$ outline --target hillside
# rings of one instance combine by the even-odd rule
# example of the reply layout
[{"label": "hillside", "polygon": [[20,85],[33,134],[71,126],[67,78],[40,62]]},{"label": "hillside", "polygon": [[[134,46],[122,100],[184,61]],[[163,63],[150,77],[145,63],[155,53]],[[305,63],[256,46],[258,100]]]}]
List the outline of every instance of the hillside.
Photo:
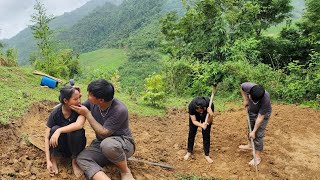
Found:
[{"label": "hillside", "polygon": [[[73,11],[56,17],[50,24],[51,28],[56,30],[58,35],[58,32],[61,32],[66,30],[71,27],[84,17],[91,13],[94,9],[103,5],[107,2],[117,5],[118,5],[123,1],[121,0],[91,0],[84,5],[79,8],[78,8]],[[9,47],[13,47],[18,49],[18,63],[21,65],[25,65],[29,64],[28,59],[29,59],[29,55],[33,50],[34,52],[36,44],[33,38],[32,33],[30,28],[26,28],[19,33],[13,37],[4,41]]]},{"label": "hillside", "polygon": [[68,31],[61,34],[60,39],[64,40],[68,46],[80,52],[87,52],[108,46],[117,47],[122,47],[126,45],[121,43],[121,41],[129,37],[133,33],[144,27],[149,24],[152,20],[159,17],[159,13],[162,9],[163,1],[159,0],[154,0],[146,2],[139,0],[134,0],[130,1],[125,1],[118,7],[107,4],[97,9],[92,13],[88,16],[84,18],[76,24]]},{"label": "hillside", "polygon": [[0,111],[0,124],[4,124],[8,123],[8,121],[22,116],[22,115],[33,103],[46,100],[56,101],[58,96],[58,91],[46,88],[40,87],[41,77],[32,74],[32,69],[27,67],[25,68],[9,68],[0,66],[0,85],[1,93],[0,100],[1,104]]},{"label": "hillside", "polygon": [[127,59],[126,53],[125,50],[121,49],[100,49],[98,50],[81,54],[79,57],[81,67],[85,68],[92,69],[96,68],[100,66],[104,66],[110,70],[117,70]]}]

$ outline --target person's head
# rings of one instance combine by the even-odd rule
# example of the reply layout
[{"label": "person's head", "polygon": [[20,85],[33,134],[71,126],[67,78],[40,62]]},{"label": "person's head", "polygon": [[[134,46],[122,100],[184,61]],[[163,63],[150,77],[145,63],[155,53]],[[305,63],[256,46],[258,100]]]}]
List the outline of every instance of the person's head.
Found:
[{"label": "person's head", "polygon": [[204,97],[197,97],[195,101],[195,105],[196,105],[195,107],[197,112],[199,113],[203,113],[206,109],[207,103]]},{"label": "person's head", "polygon": [[250,89],[249,96],[249,97],[255,104],[259,102],[263,97],[265,93],[265,89],[260,85],[255,85]]},{"label": "person's head", "polygon": [[98,79],[100,80],[93,81],[89,84],[87,89],[88,93],[88,100],[92,103],[97,104],[105,102],[109,102],[113,100],[114,96],[114,87],[111,82],[108,81],[103,79]]},{"label": "person's head", "polygon": [[79,105],[81,102],[81,97],[80,88],[78,87],[69,86],[65,86],[60,89],[59,102],[60,100],[60,104],[61,103],[68,106],[75,105]]}]

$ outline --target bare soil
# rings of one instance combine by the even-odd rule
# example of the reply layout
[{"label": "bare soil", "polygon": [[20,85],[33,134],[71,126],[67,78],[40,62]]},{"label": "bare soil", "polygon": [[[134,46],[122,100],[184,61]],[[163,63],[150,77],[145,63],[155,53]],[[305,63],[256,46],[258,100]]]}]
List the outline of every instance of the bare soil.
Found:
[{"label": "bare soil", "polygon": [[[237,146],[246,143],[246,115],[243,109],[235,108],[228,111],[216,114],[211,134],[211,150],[210,155],[215,162],[208,164],[204,158],[202,146],[202,136],[199,128],[196,139],[194,157],[188,161],[184,161],[183,157],[186,152],[186,146],[188,131],[188,115],[185,109],[169,109],[165,118],[138,116],[130,113],[130,125],[138,147],[133,157],[140,159],[174,166],[175,170],[169,170],[139,162],[129,161],[129,165],[136,180],[153,179],[176,179],[181,175],[191,175],[202,176],[207,178],[242,179],[320,179],[320,112],[312,109],[299,107],[292,105],[275,104],[273,108],[273,112],[267,128],[265,140],[265,150],[262,156],[262,163],[258,166],[259,172],[259,178],[255,178],[255,169],[249,166],[248,162],[252,157],[252,151],[240,151]],[[47,172],[44,152],[42,151],[44,130],[48,115],[55,104],[51,102],[42,102],[31,107],[25,115],[19,119],[14,120],[9,126],[0,126],[0,179],[46,179],[50,178]],[[51,179],[78,179],[73,176],[70,160],[62,160],[58,162],[60,174]],[[107,174],[113,179],[121,179],[118,170],[113,165],[105,168]],[[86,133],[90,143],[94,136],[90,127],[86,124]]]}]

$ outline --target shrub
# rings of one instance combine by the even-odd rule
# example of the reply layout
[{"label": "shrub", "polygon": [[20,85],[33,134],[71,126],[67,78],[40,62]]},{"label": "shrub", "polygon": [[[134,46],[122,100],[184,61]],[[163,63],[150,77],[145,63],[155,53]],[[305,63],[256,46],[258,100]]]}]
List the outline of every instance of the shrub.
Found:
[{"label": "shrub", "polygon": [[165,88],[163,79],[161,75],[157,75],[155,74],[145,79],[145,91],[142,95],[143,100],[147,102],[147,104],[149,104],[156,107],[160,107],[163,105],[165,98]]}]

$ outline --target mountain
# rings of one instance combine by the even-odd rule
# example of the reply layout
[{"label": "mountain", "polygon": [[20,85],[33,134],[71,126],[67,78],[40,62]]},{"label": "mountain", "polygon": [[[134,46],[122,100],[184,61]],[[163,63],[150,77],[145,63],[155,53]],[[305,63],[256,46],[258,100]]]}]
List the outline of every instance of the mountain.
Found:
[{"label": "mountain", "polygon": [[132,34],[146,26],[155,19],[159,20],[162,7],[165,1],[161,0],[151,0],[147,1],[137,0],[128,0],[123,2],[120,6],[116,6],[106,3],[104,6],[100,7],[73,26],[69,30],[62,33],[59,39],[64,40],[68,47],[70,47],[79,52],[87,52],[104,47],[121,47],[126,46],[120,42],[127,38]]},{"label": "mountain", "polygon": [[[91,0],[84,5],[71,12],[65,13],[61,16],[57,16],[54,20],[52,20],[50,24],[50,28],[54,29],[58,32],[56,33],[62,32],[67,29],[71,27],[75,24],[80,20],[89,14],[95,9],[102,6],[106,3],[110,3],[114,5],[120,5],[122,2],[122,0]],[[29,64],[29,61],[28,61],[30,53],[35,50],[36,43],[34,40],[30,27],[28,27],[20,32],[15,36],[9,39],[4,40],[3,42],[9,46],[7,47],[17,48],[18,50],[18,61],[19,65],[25,65]]]}]

